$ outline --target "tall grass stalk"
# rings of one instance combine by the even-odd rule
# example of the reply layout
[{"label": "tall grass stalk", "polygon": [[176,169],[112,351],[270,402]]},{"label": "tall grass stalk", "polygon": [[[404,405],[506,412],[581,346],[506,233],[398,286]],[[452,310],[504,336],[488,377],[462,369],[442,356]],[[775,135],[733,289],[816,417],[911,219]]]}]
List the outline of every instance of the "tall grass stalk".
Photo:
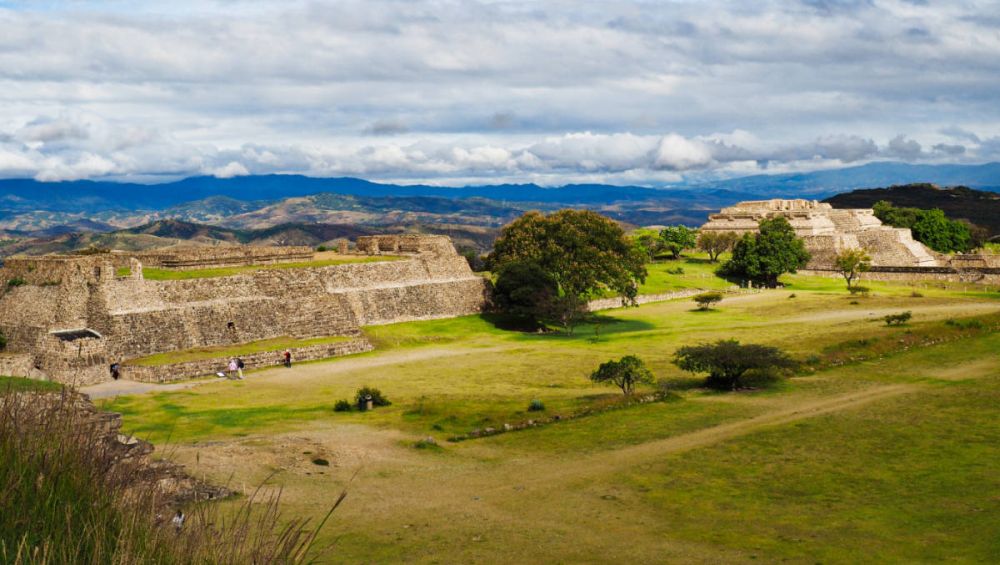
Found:
[{"label": "tall grass stalk", "polygon": [[198,563],[241,564],[248,563],[309,563],[328,551],[314,548],[317,535],[347,494],[341,491],[324,518],[313,526],[307,518],[284,519],[279,511],[281,490],[264,497],[262,487],[235,506],[206,501],[193,503],[183,527],[176,530],[171,523],[176,502],[158,486],[162,478],[139,445],[126,446],[108,425],[109,420],[72,392],[48,393],[16,391],[9,387],[0,390],[0,563],[35,565],[82,563],[144,563],[165,564]]}]

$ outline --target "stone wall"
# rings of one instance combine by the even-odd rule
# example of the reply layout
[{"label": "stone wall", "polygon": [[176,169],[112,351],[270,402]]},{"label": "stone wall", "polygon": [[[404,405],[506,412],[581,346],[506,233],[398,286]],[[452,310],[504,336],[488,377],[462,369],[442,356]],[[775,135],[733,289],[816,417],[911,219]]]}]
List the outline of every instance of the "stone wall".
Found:
[{"label": "stone wall", "polygon": [[[289,269],[265,269],[224,277],[161,281],[144,280],[135,257],[107,255],[15,261],[12,269],[0,269],[0,278],[29,272],[39,282],[56,275],[63,277],[58,284],[32,284],[0,289],[0,329],[10,338],[9,351],[34,354],[34,364],[56,379],[89,383],[109,379],[108,365],[153,354],[202,347],[225,346],[284,336],[303,338],[338,335],[359,336],[360,326],[457,316],[480,312],[485,302],[486,282],[474,274],[446,237],[404,235],[359,242],[360,247],[391,249],[393,254],[406,254],[406,259]],[[72,347],[52,336],[52,331],[87,328],[102,336],[77,340]],[[131,266],[131,276],[115,277],[116,261]],[[234,257],[267,257],[265,252],[233,253]]]},{"label": "stone wall", "polygon": [[[873,267],[870,271],[862,274],[862,281],[867,280],[894,282],[928,282],[933,281],[959,283],[968,283],[982,285],[1000,285],[1000,268],[958,269],[947,267]],[[837,271],[829,269],[810,269],[798,271],[801,274],[841,278],[841,274]]]},{"label": "stone wall", "polygon": [[148,266],[182,269],[270,264],[283,262],[308,261],[313,258],[313,249],[305,246],[260,246],[221,245],[217,246],[199,246],[181,247],[147,253],[140,253],[135,256]]},{"label": "stone wall", "polygon": [[[230,358],[219,357],[211,359],[157,366],[123,365],[121,371],[122,378],[143,382],[163,383],[195,377],[215,375],[219,372],[226,372]],[[293,363],[322,359],[371,351],[373,347],[367,339],[361,338],[343,342],[307,346],[290,350]],[[283,363],[282,351],[268,351],[241,356],[247,370],[278,366]]]}]

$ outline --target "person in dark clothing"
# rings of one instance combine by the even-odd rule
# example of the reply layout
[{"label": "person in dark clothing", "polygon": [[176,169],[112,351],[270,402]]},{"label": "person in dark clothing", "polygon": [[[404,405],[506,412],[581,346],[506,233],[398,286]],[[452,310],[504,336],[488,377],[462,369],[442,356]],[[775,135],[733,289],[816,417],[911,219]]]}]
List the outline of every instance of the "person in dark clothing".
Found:
[{"label": "person in dark clothing", "polygon": [[110,365],[110,371],[111,375],[114,380],[118,380],[120,377],[120,364],[116,362]]},{"label": "person in dark clothing", "polygon": [[287,348],[284,352],[283,356],[284,362],[285,367],[290,368],[291,366],[291,353]]}]

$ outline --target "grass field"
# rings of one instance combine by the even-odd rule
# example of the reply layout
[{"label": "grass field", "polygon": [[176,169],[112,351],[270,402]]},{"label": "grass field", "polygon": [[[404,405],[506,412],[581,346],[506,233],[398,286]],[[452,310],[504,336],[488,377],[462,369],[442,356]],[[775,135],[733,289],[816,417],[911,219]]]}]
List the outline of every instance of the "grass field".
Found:
[{"label": "grass field", "polygon": [[[247,489],[270,476],[268,487],[283,488],[284,508],[294,515],[319,516],[345,484],[350,494],[325,535],[336,561],[498,562],[763,562],[824,563],[953,561],[990,563],[1000,552],[1000,426],[1000,294],[930,286],[872,284],[869,298],[850,297],[840,280],[792,276],[784,289],[749,295],[728,295],[714,311],[698,312],[688,299],[604,312],[599,336],[588,323],[571,335],[507,333],[478,316],[365,328],[377,351],[332,361],[257,372],[244,381],[205,384],[192,389],[118,398],[108,406],[124,414],[126,429],[153,441],[198,474]],[[724,338],[780,346],[813,367],[770,389],[718,394],[697,387],[701,378],[681,372],[670,361],[676,347]],[[640,355],[674,396],[668,401],[622,407],[531,429],[454,443],[447,438],[471,431],[617,405],[620,392],[591,383],[586,376],[601,362],[627,354]],[[676,262],[653,265],[648,288],[716,288],[729,284],[709,276],[711,265],[682,261],[684,274],[668,274]],[[333,413],[332,404],[365,385],[378,386],[394,404],[368,413]],[[883,315],[909,310],[914,318],[904,327],[885,327]],[[430,436],[438,445],[418,450],[414,445]],[[542,401],[545,411],[528,412],[530,401]]]},{"label": "grass field", "polygon": [[[399,260],[403,257],[384,255],[379,256],[347,256],[306,261],[279,263],[263,265],[247,265],[227,267],[196,269],[174,269],[150,267],[143,267],[143,277],[148,280],[179,280],[220,277],[229,276],[261,270],[286,269],[315,268],[354,263],[366,263]],[[131,273],[128,267],[117,269],[117,276],[127,276]]]}]

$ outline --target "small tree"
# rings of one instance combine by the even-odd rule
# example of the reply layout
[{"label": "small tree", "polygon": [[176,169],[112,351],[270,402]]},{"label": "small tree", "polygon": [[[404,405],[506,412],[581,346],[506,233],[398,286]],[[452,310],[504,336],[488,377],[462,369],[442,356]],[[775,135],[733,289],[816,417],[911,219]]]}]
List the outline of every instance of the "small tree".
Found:
[{"label": "small tree", "polygon": [[701,372],[710,374],[705,382],[708,387],[723,390],[735,390],[740,387],[740,379],[750,371],[761,372],[789,369],[795,366],[794,360],[777,348],[755,344],[741,345],[737,340],[720,340],[713,344],[706,344],[682,347],[675,352],[674,363],[683,370],[696,373]]},{"label": "small tree", "polygon": [[851,289],[855,279],[860,279],[861,273],[866,272],[871,268],[871,258],[864,249],[854,248],[844,250],[837,254],[834,260],[834,265],[840,272],[845,279],[848,289]]},{"label": "small tree", "polygon": [[710,310],[712,306],[720,302],[724,298],[721,292],[714,291],[704,293],[694,296],[693,300],[698,304],[699,310],[704,311]]},{"label": "small tree", "polygon": [[590,376],[591,381],[599,383],[610,383],[620,387],[624,395],[632,395],[637,384],[653,382],[653,376],[642,360],[635,356],[630,355],[623,357],[619,361],[611,360],[601,364]]},{"label": "small tree", "polygon": [[708,254],[711,262],[717,262],[719,257],[722,253],[730,251],[739,239],[739,237],[736,232],[728,231],[704,231],[699,233],[697,247]]},{"label": "small tree", "polygon": [[697,230],[681,225],[665,227],[660,233],[660,236],[666,249],[670,251],[674,259],[679,259],[682,251],[686,249],[694,248],[697,243]]}]

